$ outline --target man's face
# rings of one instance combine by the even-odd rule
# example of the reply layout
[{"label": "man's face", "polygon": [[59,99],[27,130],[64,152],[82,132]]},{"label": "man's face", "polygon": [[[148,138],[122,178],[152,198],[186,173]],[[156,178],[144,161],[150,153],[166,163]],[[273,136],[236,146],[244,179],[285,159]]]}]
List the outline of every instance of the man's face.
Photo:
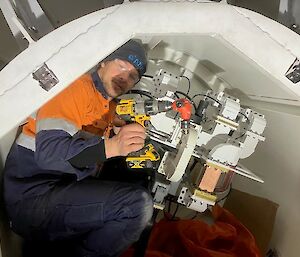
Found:
[{"label": "man's face", "polygon": [[138,72],[131,63],[120,59],[117,59],[103,63],[102,63],[98,73],[103,83],[104,88],[107,93],[111,98],[115,98],[129,91],[139,80],[139,76]]}]

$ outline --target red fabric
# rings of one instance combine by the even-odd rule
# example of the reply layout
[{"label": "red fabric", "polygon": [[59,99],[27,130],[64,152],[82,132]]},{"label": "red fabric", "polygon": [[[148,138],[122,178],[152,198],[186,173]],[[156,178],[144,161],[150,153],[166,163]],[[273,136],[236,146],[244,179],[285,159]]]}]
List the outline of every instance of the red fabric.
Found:
[{"label": "red fabric", "polygon": [[[172,221],[164,219],[155,225],[152,231],[147,250],[146,257],[262,257],[256,245],[253,235],[228,211],[216,205],[213,209],[214,225],[209,225],[200,220],[182,220]],[[129,257],[133,256],[133,251],[131,250],[125,253],[122,257]]]}]

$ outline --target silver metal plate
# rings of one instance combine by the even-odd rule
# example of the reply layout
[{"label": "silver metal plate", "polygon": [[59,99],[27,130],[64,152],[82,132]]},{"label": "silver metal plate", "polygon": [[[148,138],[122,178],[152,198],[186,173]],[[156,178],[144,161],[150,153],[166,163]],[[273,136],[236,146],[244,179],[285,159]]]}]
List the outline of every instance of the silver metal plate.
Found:
[{"label": "silver metal plate", "polygon": [[42,66],[34,72],[32,74],[34,79],[38,81],[41,87],[47,91],[48,91],[56,85],[59,81],[55,74],[54,74],[52,70],[51,71],[45,62]]}]

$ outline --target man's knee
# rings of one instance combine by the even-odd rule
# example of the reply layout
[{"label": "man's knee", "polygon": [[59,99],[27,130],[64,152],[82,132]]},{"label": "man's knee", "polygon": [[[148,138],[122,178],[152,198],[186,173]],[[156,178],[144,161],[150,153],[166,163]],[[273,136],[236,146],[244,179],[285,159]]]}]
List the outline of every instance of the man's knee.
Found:
[{"label": "man's knee", "polygon": [[127,198],[124,202],[125,205],[123,207],[127,212],[128,218],[135,218],[140,220],[140,222],[145,224],[151,219],[153,211],[153,200],[151,195],[147,190],[142,187],[137,187],[133,189],[131,189],[128,193],[126,198]]},{"label": "man's knee", "polygon": [[106,217],[115,219],[122,218],[131,218],[139,216],[147,216],[152,215],[152,209],[153,203],[152,198],[149,192],[145,188],[138,186],[124,184],[120,184],[115,187],[113,193],[110,198],[107,202],[106,209]]},{"label": "man's knee", "polygon": [[[132,187],[121,186],[116,188],[115,195],[110,199],[112,202],[110,206],[113,207],[106,211],[107,219],[102,228],[93,230],[88,236],[87,240],[85,240],[85,247],[94,251],[97,251],[99,255],[101,254],[110,256],[119,253],[128,247],[129,245],[138,240],[142,232],[152,217],[153,209],[153,203],[152,198],[148,191],[141,187]],[[104,239],[107,243],[103,245],[98,242],[103,242]]]},{"label": "man's knee", "polygon": [[140,194],[139,192],[140,198],[140,206],[136,206],[140,208],[139,209],[141,218],[141,224],[142,226],[146,226],[151,219],[151,218],[153,214],[153,201],[152,197],[149,192],[145,191],[146,190],[141,190]]},{"label": "man's knee", "polygon": [[126,228],[123,233],[124,233],[124,239],[126,239],[128,243],[129,242],[133,243],[133,242],[137,241],[140,236],[140,235],[147,225],[149,224],[153,214],[153,201],[151,195],[144,189],[140,189],[135,191],[135,196],[134,194],[135,201],[132,202],[131,206],[125,207],[130,209],[130,216],[126,221]]}]

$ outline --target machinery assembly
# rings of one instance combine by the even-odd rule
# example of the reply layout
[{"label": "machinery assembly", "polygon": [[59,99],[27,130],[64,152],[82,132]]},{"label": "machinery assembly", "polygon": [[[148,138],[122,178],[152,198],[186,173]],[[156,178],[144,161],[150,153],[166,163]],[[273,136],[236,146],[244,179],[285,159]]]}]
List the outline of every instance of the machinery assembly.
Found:
[{"label": "machinery assembly", "polygon": [[[128,122],[136,122],[145,127],[149,138],[158,144],[159,150],[151,143],[147,144],[143,149],[128,156],[126,160],[130,168],[157,168],[158,174],[153,188],[155,207],[164,209],[165,197],[171,192],[177,199],[178,203],[182,204],[193,210],[203,212],[207,207],[215,204],[218,199],[217,195],[228,190],[234,173],[238,172],[243,175],[248,171],[239,166],[239,160],[250,156],[259,142],[265,139],[262,134],[266,126],[266,121],[263,115],[248,108],[241,107],[240,100],[222,92],[209,91],[191,96],[180,91],[177,87],[173,85],[172,91],[163,89],[164,85],[160,85],[153,82],[153,86],[158,89],[146,92],[137,88],[134,92],[151,99],[142,98],[138,99],[121,99],[116,108],[117,115]],[[195,163],[199,162],[201,168],[196,171],[188,166],[193,158]],[[175,76],[159,69],[154,77],[166,73],[168,77]],[[202,97],[196,106],[194,100],[197,96]],[[260,182],[264,182],[253,174],[251,178]],[[160,97],[152,92],[165,92]],[[185,95],[185,98],[178,98],[178,94]]]}]

